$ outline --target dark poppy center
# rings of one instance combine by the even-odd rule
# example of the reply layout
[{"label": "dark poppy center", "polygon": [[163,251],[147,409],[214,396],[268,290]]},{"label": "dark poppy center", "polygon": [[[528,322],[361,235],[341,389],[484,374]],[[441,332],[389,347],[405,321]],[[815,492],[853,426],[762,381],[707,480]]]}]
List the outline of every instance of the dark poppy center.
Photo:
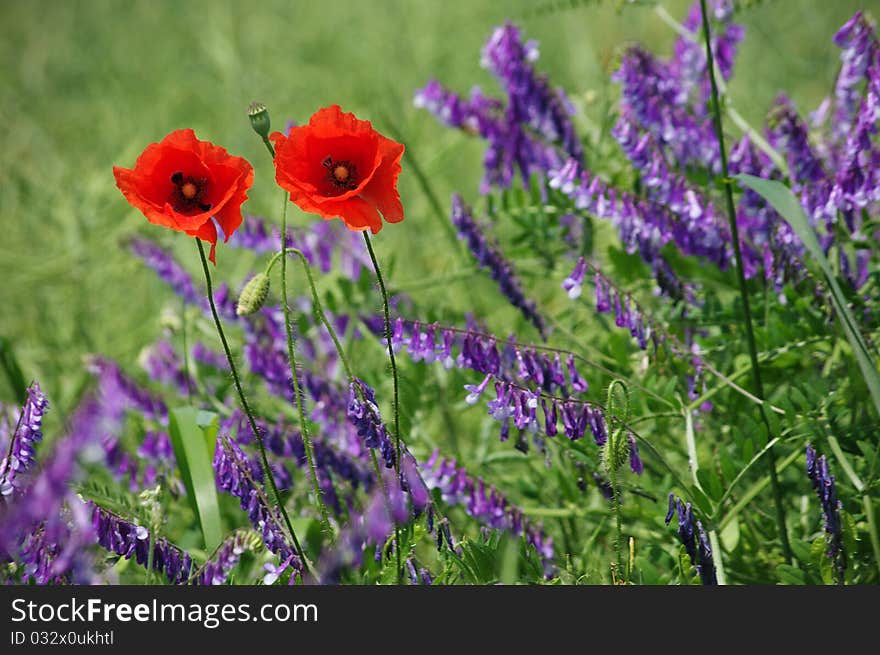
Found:
[{"label": "dark poppy center", "polygon": [[186,175],[179,171],[173,174],[170,179],[174,187],[168,200],[174,211],[181,213],[203,212],[211,209],[212,204],[205,202],[208,184],[207,178],[198,178]]},{"label": "dark poppy center", "polygon": [[355,164],[347,160],[333,160],[332,156],[328,156],[322,161],[322,165],[327,171],[327,179],[331,190],[339,194],[357,188],[358,184],[357,168]]}]

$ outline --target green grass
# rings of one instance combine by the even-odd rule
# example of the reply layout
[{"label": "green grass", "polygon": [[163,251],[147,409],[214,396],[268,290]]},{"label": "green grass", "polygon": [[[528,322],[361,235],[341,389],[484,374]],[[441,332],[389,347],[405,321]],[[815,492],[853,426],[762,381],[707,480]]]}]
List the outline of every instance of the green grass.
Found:
[{"label": "green grass", "polygon": [[[10,2],[0,3],[0,111],[3,129],[0,163],[0,335],[11,338],[27,378],[40,378],[58,409],[53,420],[61,420],[85,381],[81,359],[89,352],[105,353],[131,368],[139,350],[159,333],[162,306],[173,300],[151,273],[119,245],[137,231],[171,244],[185,261],[195,263],[195,249],[189,240],[151,226],[123,200],[113,183],[112,165],[130,166],[144,146],[176,128],[192,126],[200,137],[219,143],[256,165],[256,181],[246,210],[277,219],[280,197],[264,147],[249,129],[244,109],[254,98],[267,103],[278,128],[289,118],[303,122],[318,107],[335,102],[388,130],[387,116],[424,167],[443,204],[456,188],[474,200],[480,175],[481,143],[437,126],[432,117],[411,107],[412,91],[434,76],[464,93],[475,83],[494,93],[496,85],[479,65],[479,50],[493,26],[510,17],[541,43],[540,67],[581,104],[591,91],[597,103],[617,89],[606,82],[617,53],[629,42],[640,41],[655,52],[668,54],[675,35],[648,7],[619,8],[617,1],[536,15],[534,2],[461,1],[283,2]],[[739,110],[757,124],[777,91],[785,89],[803,111],[814,108],[831,87],[838,60],[831,34],[863,1],[762,2],[741,16],[748,33],[731,90]],[[392,282],[444,275],[461,268],[411,174],[405,170],[400,184],[408,219],[403,225],[382,232],[376,240],[380,258],[391,265]],[[429,289],[446,308],[497,309],[488,280]],[[231,279],[243,273],[236,255],[219,250],[218,278]],[[668,11],[681,18],[688,2],[667,2]],[[292,221],[314,220],[294,212]],[[0,384],[0,399],[12,395]]]}]

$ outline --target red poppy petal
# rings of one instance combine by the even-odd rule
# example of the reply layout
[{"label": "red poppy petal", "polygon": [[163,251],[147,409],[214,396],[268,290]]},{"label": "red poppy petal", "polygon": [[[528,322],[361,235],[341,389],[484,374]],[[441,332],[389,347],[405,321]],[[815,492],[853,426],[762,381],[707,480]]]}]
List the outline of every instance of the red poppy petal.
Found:
[{"label": "red poppy petal", "polygon": [[400,162],[405,149],[404,145],[383,137],[380,143],[380,152],[382,160],[370,182],[361,193],[361,197],[377,207],[386,221],[394,223],[402,221],[404,217],[404,211],[397,188],[397,179],[402,169]]},{"label": "red poppy petal", "polygon": [[338,208],[338,216],[350,230],[359,231],[370,229],[375,234],[382,228],[382,220],[375,206],[359,198],[350,198],[341,203]]},{"label": "red poppy petal", "polygon": [[201,239],[203,241],[211,243],[211,248],[209,254],[209,259],[211,263],[216,265],[216,261],[215,257],[217,237],[217,231],[213,221],[209,220],[195,230],[186,232],[191,236]]}]

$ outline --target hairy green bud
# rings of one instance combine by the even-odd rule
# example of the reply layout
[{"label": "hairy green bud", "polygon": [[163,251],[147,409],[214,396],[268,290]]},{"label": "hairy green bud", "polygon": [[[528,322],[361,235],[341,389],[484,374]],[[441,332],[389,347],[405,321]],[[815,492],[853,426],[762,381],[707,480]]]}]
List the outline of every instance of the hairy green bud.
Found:
[{"label": "hairy green bud", "polygon": [[242,316],[253,314],[261,308],[267,298],[270,286],[270,278],[266,273],[262,272],[255,275],[245,286],[240,295],[236,311],[237,315]]}]

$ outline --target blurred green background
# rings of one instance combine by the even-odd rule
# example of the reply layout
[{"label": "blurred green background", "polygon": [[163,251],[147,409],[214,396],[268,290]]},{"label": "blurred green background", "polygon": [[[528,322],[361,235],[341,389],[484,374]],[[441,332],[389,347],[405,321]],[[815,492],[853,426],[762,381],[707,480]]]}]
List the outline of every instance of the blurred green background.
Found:
[{"label": "blurred green background", "polygon": [[[412,107],[412,92],[433,76],[462,93],[476,83],[492,94],[498,87],[479,65],[480,49],[494,26],[510,18],[541,44],[540,67],[582,106],[592,96],[595,106],[617,89],[606,80],[618,52],[636,40],[660,55],[669,55],[675,35],[650,6],[624,6],[619,2],[584,2],[573,10],[535,11],[547,3],[518,0],[315,2],[30,1],[1,0],[0,5],[0,116],[3,124],[0,172],[0,336],[11,338],[27,378],[39,378],[58,408],[69,407],[83,382],[82,356],[99,351],[132,368],[138,353],[159,331],[161,308],[172,298],[155,276],[121,246],[126,236],[139,231],[170,245],[190,265],[197,263],[190,240],[149,225],[114,188],[112,165],[132,166],[139,151],[175,128],[192,126],[200,138],[221,144],[255,164],[256,182],[245,210],[278,220],[279,196],[269,158],[248,125],[244,110],[252,99],[266,102],[278,128],[289,118],[301,123],[318,107],[337,102],[383,130],[395,129],[425,169],[444,207],[453,189],[475,199],[481,172],[482,143],[439,126],[432,117]],[[767,0],[745,9],[737,19],[748,29],[730,92],[741,113],[758,126],[777,91],[787,90],[803,113],[813,109],[830,90],[839,61],[831,35],[856,9],[873,3],[847,0]],[[383,231],[376,240],[381,260],[394,263],[394,282],[443,275],[462,265],[449,254],[443,231],[410,171],[404,169],[400,187],[408,217],[404,225]],[[475,286],[457,284],[441,290],[440,301],[450,308],[492,311],[498,304],[488,279]],[[236,256],[219,250],[217,277],[237,281]],[[663,6],[681,20],[690,2],[677,0]],[[314,220],[294,211],[293,221]],[[10,398],[2,381],[0,398]]]}]

